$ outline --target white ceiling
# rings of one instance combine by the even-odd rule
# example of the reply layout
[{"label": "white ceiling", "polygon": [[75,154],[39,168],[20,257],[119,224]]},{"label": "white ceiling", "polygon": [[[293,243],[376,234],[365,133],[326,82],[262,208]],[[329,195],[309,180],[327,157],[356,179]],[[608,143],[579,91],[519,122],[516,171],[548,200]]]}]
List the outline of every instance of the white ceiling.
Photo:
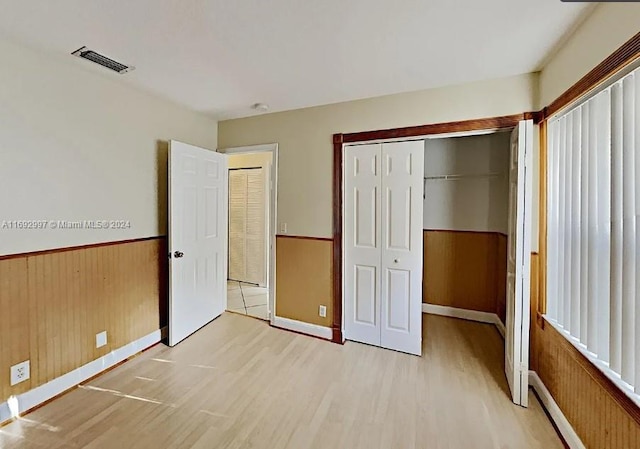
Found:
[{"label": "white ceiling", "polygon": [[[250,105],[257,102],[269,103],[272,112],[506,76],[536,71],[561,39],[591,7],[584,3],[564,3],[559,0],[165,0],[0,0],[0,33],[12,40],[50,52],[66,54],[84,45],[122,62],[134,65],[136,70],[125,75],[105,74],[153,92],[220,119],[254,115]],[[88,67],[91,63],[69,56],[70,62]]]}]

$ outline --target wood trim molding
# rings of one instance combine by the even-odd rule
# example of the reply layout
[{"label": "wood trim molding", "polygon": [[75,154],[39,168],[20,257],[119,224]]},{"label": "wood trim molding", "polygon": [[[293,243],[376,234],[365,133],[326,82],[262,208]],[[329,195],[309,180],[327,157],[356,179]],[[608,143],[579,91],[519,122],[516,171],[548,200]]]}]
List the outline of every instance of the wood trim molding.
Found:
[{"label": "wood trim molding", "polygon": [[539,127],[539,212],[538,224],[539,226],[538,244],[539,254],[538,260],[539,264],[538,271],[538,312],[542,313],[546,313],[547,307],[547,227],[548,225],[547,208],[547,124],[544,120]]},{"label": "wood trim molding", "polygon": [[548,106],[543,109],[545,119],[554,114],[596,87],[626,66],[640,58],[640,32],[639,32],[594,68],[562,94]]},{"label": "wood trim molding", "polygon": [[339,344],[343,344],[342,325],[342,222],[343,218],[342,213],[342,182],[343,152],[344,134],[334,134],[333,139],[333,277],[333,296],[334,300],[333,307],[332,336],[332,341]]},{"label": "wood trim molding", "polygon": [[333,238],[322,237],[302,236],[298,235],[276,234],[276,238],[280,238],[299,239],[308,240],[325,241],[332,242]]},{"label": "wood trim molding", "polygon": [[427,135],[440,134],[509,128],[517,125],[519,121],[532,118],[539,113],[533,112],[514,115],[476,119],[461,121],[430,124],[381,130],[377,130],[343,134],[333,134],[334,150],[337,138],[340,144],[345,143],[352,143],[376,140],[415,137]]},{"label": "wood trim molding", "polygon": [[528,120],[530,119],[533,120],[534,124],[538,124],[542,122],[545,118],[544,113],[544,109],[543,109],[539,111],[529,112],[525,112],[523,115],[523,119]]},{"label": "wood trim molding", "polygon": [[18,258],[64,252],[77,250],[124,244],[155,240],[167,239],[167,236],[152,236],[142,238],[113,241],[103,242],[91,244],[57,248],[52,249],[5,255],[0,255],[0,260]]},{"label": "wood trim molding", "polygon": [[610,379],[599,369],[584,355],[563,335],[550,324],[546,318],[542,317],[545,324],[549,324],[548,326],[544,326],[545,332],[552,332],[557,333],[559,337],[557,340],[559,343],[584,370],[611,396],[638,425],[640,425],[640,408]]}]

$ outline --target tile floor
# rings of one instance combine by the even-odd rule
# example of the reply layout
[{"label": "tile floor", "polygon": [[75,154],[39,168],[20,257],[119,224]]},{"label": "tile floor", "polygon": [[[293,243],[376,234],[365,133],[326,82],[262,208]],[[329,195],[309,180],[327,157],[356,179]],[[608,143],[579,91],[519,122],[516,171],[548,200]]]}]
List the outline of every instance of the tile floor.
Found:
[{"label": "tile floor", "polygon": [[265,320],[268,320],[268,289],[251,284],[237,281],[227,280],[228,300],[228,305],[227,310]]}]

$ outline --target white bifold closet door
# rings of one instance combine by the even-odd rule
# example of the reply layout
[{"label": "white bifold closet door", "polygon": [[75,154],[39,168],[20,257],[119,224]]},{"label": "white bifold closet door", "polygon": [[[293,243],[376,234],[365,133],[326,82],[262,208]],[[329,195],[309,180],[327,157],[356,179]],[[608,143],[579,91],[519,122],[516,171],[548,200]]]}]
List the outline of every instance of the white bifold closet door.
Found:
[{"label": "white bifold closet door", "polygon": [[233,169],[229,171],[229,279],[262,285],[266,285],[266,220],[265,177],[263,168],[249,168],[247,169]]},{"label": "white bifold closet door", "polygon": [[527,120],[519,123],[512,133],[509,176],[509,223],[507,269],[507,286],[505,336],[505,371],[514,404],[528,407],[528,379],[530,300],[531,221],[532,199],[532,173],[533,121]]},{"label": "white bifold closet door", "polygon": [[351,340],[414,354],[421,355],[422,325],[422,276],[423,246],[422,242],[424,141],[415,141],[345,146],[344,179],[344,316],[345,338]]}]

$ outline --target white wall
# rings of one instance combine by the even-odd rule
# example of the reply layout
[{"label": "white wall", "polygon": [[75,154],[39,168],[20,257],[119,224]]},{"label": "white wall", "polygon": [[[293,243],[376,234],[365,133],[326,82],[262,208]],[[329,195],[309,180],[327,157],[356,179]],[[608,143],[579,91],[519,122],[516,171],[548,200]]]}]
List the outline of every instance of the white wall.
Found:
[{"label": "white wall", "polygon": [[120,230],[43,230],[19,231],[0,228],[0,255],[94,243],[162,235],[166,233],[167,140],[174,139],[214,149],[217,141],[217,123],[213,120],[156,97],[132,88],[118,80],[121,75],[106,72],[102,74],[85,68],[86,62],[64,55],[47,55],[12,43],[0,41],[0,210],[0,227],[4,220],[129,220],[132,228]]},{"label": "white wall", "polygon": [[[510,134],[505,132],[486,135],[426,140],[425,149],[425,177],[448,175],[465,175],[465,178],[456,180],[427,180],[425,184],[424,215],[423,229],[496,232],[507,233],[508,217],[508,175]],[[484,178],[476,176],[499,172],[499,177]]]},{"label": "white wall", "polygon": [[418,125],[515,114],[533,110],[536,102],[538,81],[536,73],[466,84],[375,98],[220,122],[219,129],[219,148],[271,143],[279,143],[278,221],[288,223],[288,234],[319,237],[332,237],[332,167],[333,157],[332,134]]}]

